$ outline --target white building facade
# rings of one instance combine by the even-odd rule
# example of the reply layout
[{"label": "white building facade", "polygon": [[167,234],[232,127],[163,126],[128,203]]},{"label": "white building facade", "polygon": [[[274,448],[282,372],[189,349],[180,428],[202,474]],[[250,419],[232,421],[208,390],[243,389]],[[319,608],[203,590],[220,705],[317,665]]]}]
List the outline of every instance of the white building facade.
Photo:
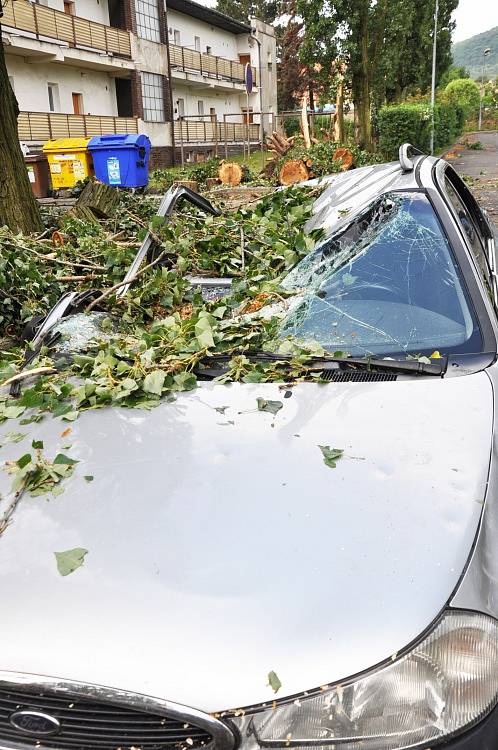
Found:
[{"label": "white building facade", "polygon": [[[7,0],[2,19],[2,36],[10,81],[19,103],[19,138],[34,149],[50,138],[83,137],[108,133],[146,133],[152,141],[152,167],[171,164],[241,149],[247,139],[254,143],[270,128],[277,108],[275,35],[273,28],[255,19],[248,26],[190,0],[148,0]],[[252,93],[246,91],[247,65],[253,81]]]}]

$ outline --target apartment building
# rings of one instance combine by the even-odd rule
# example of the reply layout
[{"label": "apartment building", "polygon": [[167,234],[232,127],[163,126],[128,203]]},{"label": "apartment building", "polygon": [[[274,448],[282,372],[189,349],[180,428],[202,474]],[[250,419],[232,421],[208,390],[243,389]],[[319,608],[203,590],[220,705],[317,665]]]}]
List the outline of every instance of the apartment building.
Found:
[{"label": "apartment building", "polygon": [[[152,141],[152,166],[167,166],[182,158],[187,161],[206,155],[241,149],[246,139],[257,142],[263,129],[268,129],[277,110],[275,39],[273,28],[256,19],[246,25],[190,0],[7,0],[2,19],[2,36],[10,81],[19,103],[19,139],[35,149],[50,138],[89,136],[110,133],[146,133]],[[251,67],[254,88],[248,96],[245,84],[246,64]]]}]

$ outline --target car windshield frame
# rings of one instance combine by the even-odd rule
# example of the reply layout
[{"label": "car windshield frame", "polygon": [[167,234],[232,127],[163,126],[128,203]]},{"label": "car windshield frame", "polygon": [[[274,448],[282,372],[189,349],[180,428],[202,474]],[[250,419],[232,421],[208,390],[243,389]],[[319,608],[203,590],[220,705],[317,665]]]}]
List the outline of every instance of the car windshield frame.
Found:
[{"label": "car windshield frame", "polygon": [[[324,298],[324,294],[317,294],[324,283],[342,274],[356,262],[367,256],[371,247],[375,248],[384,229],[392,231],[390,225],[396,223],[398,215],[402,209],[408,214],[411,204],[406,208],[408,198],[421,201],[417,210],[421,210],[436,228],[434,257],[431,261],[439,271],[452,272],[454,293],[449,299],[454,308],[460,294],[458,312],[469,315],[472,325],[472,333],[456,345],[444,344],[444,355],[479,354],[492,350],[496,352],[496,340],[493,335],[492,345],[490,335],[493,331],[487,314],[483,319],[483,301],[479,295],[476,306],[475,291],[469,288],[469,276],[472,272],[466,248],[451,237],[440,211],[435,204],[433,191],[417,188],[398,188],[378,195],[375,199],[355,208],[354,213],[344,216],[310,254],[305,258],[284,278],[283,287],[300,289],[296,281],[303,270],[312,268],[312,258],[316,259],[315,266],[327,266],[327,256],[341,257],[340,240],[356,230],[356,239],[350,239],[350,254],[344,263],[332,261],[332,268],[323,274],[323,281],[304,288],[304,294],[296,295],[298,300],[290,300],[289,309],[283,319],[281,329],[282,338],[288,335],[295,335],[302,340],[309,339],[309,330],[299,337],[299,325],[292,326],[292,317],[298,309],[315,298]],[[353,356],[402,358],[423,354],[427,355],[443,346],[443,341],[439,346],[431,343],[426,346],[400,346],[399,339],[394,347],[385,346],[381,350],[378,342],[371,352],[363,345],[363,351],[358,349],[358,345],[347,347],[344,341],[323,341],[315,331],[313,336],[327,351],[344,350]],[[370,226],[360,228],[370,214],[390,200],[399,202],[397,211],[383,223],[378,221],[378,232],[372,231],[369,240]],[[415,227],[425,229],[424,224],[411,215]],[[407,313],[423,308],[405,304]],[[432,316],[432,311],[428,305],[424,310]],[[306,310],[300,318],[306,322]],[[448,316],[447,321],[456,322]],[[452,336],[456,337],[456,327]],[[435,335],[443,337],[436,331]]]}]

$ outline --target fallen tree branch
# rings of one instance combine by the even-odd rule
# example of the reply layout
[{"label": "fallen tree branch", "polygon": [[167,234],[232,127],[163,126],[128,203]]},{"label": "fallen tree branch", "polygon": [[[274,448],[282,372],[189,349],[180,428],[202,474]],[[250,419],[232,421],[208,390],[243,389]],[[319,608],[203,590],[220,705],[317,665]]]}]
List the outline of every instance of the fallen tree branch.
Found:
[{"label": "fallen tree branch", "polygon": [[2,383],[0,384],[0,388],[4,387],[11,384],[25,379],[31,376],[43,374],[53,374],[57,372],[55,368],[48,366],[42,366],[44,367],[34,368],[29,370],[25,370],[11,377]]},{"label": "fallen tree branch", "polygon": [[85,310],[87,314],[98,304],[120,288],[129,284],[133,283],[136,279],[158,263],[167,254],[167,250],[163,250],[156,259],[139,270],[135,274],[131,279],[122,281],[105,290],[102,294],[90,303]]}]

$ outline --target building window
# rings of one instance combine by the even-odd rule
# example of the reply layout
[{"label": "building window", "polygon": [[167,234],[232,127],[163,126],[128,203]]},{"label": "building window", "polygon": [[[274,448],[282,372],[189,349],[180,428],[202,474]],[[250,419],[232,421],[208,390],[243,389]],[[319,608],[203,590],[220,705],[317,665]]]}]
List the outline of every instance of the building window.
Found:
[{"label": "building window", "polygon": [[196,51],[199,52],[201,51],[201,41],[200,37],[196,36],[194,38],[194,46]]},{"label": "building window", "polygon": [[163,80],[161,75],[145,72],[143,72],[141,76],[143,110],[144,116],[144,120],[152,122],[162,122],[165,120]]},{"label": "building window", "polygon": [[177,45],[181,45],[181,37],[180,30],[176,29],[175,28],[173,32],[174,38],[174,44]]},{"label": "building window", "polygon": [[137,0],[136,7],[137,32],[140,37],[156,42],[161,42],[159,14],[159,10],[157,0]]},{"label": "building window", "polygon": [[198,100],[197,105],[198,111],[198,115],[203,116],[204,114],[204,104],[203,100]]},{"label": "building window", "polygon": [[212,54],[212,50],[211,46],[207,45],[206,48],[206,54]]},{"label": "building window", "polygon": [[59,89],[58,84],[54,83],[47,83],[48,99],[49,108],[49,112],[60,112],[60,106]]}]

